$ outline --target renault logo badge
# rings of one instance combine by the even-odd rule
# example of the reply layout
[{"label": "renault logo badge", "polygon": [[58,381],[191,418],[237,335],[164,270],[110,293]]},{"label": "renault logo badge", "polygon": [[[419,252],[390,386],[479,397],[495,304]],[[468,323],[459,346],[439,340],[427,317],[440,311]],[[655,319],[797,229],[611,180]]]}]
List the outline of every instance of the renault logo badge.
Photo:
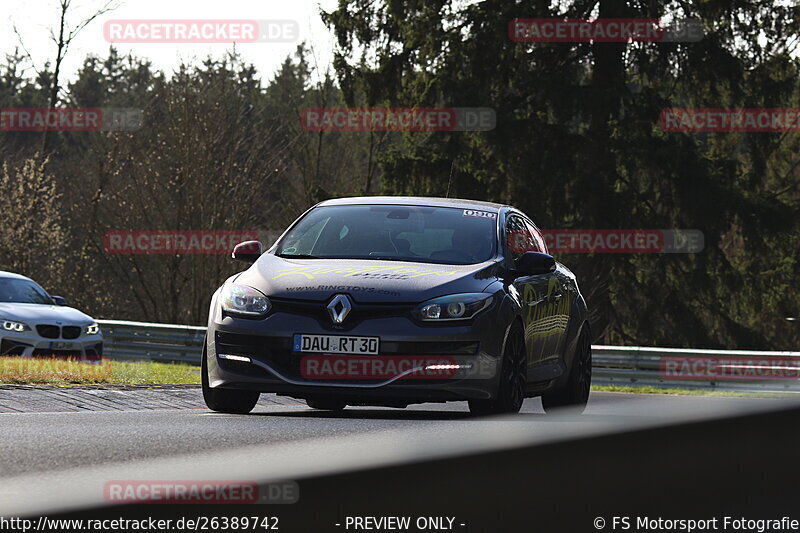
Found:
[{"label": "renault logo badge", "polygon": [[348,315],[352,308],[352,304],[347,296],[343,294],[339,294],[334,297],[327,306],[328,313],[330,314],[332,321],[336,324],[341,324]]}]

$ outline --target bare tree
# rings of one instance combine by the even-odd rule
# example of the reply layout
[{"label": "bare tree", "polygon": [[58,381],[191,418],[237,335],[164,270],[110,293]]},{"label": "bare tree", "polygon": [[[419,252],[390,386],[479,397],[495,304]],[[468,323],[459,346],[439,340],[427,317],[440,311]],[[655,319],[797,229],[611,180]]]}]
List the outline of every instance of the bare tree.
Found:
[{"label": "bare tree", "polygon": [[0,170],[0,211],[3,215],[0,227],[0,270],[9,270],[31,276],[49,288],[54,289],[58,288],[62,279],[65,262],[63,251],[67,245],[67,235],[59,220],[60,196],[57,190],[54,177],[44,170],[48,160],[35,156],[13,167],[6,163]]},{"label": "bare tree", "polygon": [[[56,45],[56,52],[53,75],[49,89],[48,108],[52,109],[58,104],[60,87],[61,66],[70,46],[81,31],[98,17],[118,7],[116,0],[107,0],[102,7],[73,26],[68,21],[72,0],[58,0],[59,6],[58,34],[51,27],[50,34],[50,40]],[[41,156],[46,157],[49,139],[49,130],[44,130],[40,150]],[[13,29],[23,49],[37,72],[33,58],[24,46],[24,41],[15,23]]]},{"label": "bare tree", "polygon": [[199,68],[180,68],[173,78],[155,88],[145,112],[145,127],[135,133],[110,133],[98,174],[97,223],[87,228],[87,257],[97,261],[96,282],[107,282],[125,296],[105,303],[101,312],[110,316],[141,317],[175,323],[202,323],[206,317],[209,297],[218,284],[242,267],[230,260],[230,249],[221,254],[108,254],[103,249],[103,235],[110,230],[160,230],[179,231],[260,230],[283,208],[279,196],[280,187],[275,181],[275,169],[282,167],[285,147],[276,137],[272,118],[256,110],[260,82],[250,76],[250,70],[232,60],[216,62],[208,60]]}]

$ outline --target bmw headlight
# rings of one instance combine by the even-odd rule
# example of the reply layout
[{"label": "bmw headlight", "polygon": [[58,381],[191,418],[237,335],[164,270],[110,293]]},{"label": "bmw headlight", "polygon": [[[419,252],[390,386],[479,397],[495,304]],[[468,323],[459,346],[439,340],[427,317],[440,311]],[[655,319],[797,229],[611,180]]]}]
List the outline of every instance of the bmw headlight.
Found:
[{"label": "bmw headlight", "polygon": [[416,314],[419,319],[426,321],[451,320],[464,320],[472,318],[491,305],[493,298],[493,294],[479,293],[465,293],[435,298],[420,305],[416,310]]},{"label": "bmw headlight", "polygon": [[7,331],[18,332],[29,331],[32,329],[26,324],[21,322],[9,320],[2,320],[2,325],[4,330]]},{"label": "bmw headlight", "polygon": [[89,335],[95,335],[99,333],[100,331],[99,325],[97,323],[93,323],[89,325],[88,325],[86,329],[86,334]]},{"label": "bmw headlight", "polygon": [[227,313],[234,315],[240,315],[253,317],[266,315],[271,308],[271,304],[266,296],[259,291],[249,286],[232,284],[223,288],[220,296],[220,300],[223,310]]}]

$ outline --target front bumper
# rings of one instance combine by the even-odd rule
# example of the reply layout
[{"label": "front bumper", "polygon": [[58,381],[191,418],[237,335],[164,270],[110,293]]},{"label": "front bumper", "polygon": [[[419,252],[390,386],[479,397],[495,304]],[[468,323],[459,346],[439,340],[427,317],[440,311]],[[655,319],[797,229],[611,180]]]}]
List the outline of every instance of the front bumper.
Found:
[{"label": "front bumper", "polygon": [[98,360],[102,358],[103,342],[102,334],[88,335],[84,334],[75,339],[51,338],[46,338],[39,335],[34,326],[33,331],[17,332],[6,332],[0,333],[0,356],[20,356],[24,357],[49,356],[76,358],[84,360]]},{"label": "front bumper", "polygon": [[[336,329],[321,317],[289,312],[277,312],[262,320],[250,320],[216,314],[209,323],[207,351],[210,386],[281,394],[305,399],[323,396],[339,398],[351,405],[370,404],[400,405],[425,402],[492,398],[496,394],[505,327],[500,326],[491,308],[468,323],[456,325],[421,324],[406,316],[384,316],[365,318],[347,329]],[[293,351],[293,334],[305,334],[380,337],[379,355],[373,356],[342,355],[330,356],[346,360],[367,359],[429,361],[433,363],[451,361],[462,369],[437,375],[404,372],[378,376],[341,376],[337,379],[310,377],[303,371],[304,357],[326,358],[324,354],[301,353]]]}]

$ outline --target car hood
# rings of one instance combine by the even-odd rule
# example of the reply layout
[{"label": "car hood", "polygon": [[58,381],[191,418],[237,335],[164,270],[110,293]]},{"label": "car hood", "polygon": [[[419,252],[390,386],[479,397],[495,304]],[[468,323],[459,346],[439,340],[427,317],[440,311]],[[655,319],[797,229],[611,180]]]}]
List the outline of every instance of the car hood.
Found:
[{"label": "car hood", "polygon": [[474,265],[448,265],[413,262],[337,259],[284,259],[271,254],[265,254],[249,269],[238,276],[234,282],[255,287],[271,297],[323,301],[338,293],[350,294],[356,302],[420,302],[443,295],[470,292],[480,292],[493,281],[496,264],[494,260]]},{"label": "car hood", "polygon": [[57,323],[80,325],[92,322],[93,319],[79,310],[69,307],[52,305],[19,303],[0,303],[0,318],[25,322],[29,322],[34,324]]}]

